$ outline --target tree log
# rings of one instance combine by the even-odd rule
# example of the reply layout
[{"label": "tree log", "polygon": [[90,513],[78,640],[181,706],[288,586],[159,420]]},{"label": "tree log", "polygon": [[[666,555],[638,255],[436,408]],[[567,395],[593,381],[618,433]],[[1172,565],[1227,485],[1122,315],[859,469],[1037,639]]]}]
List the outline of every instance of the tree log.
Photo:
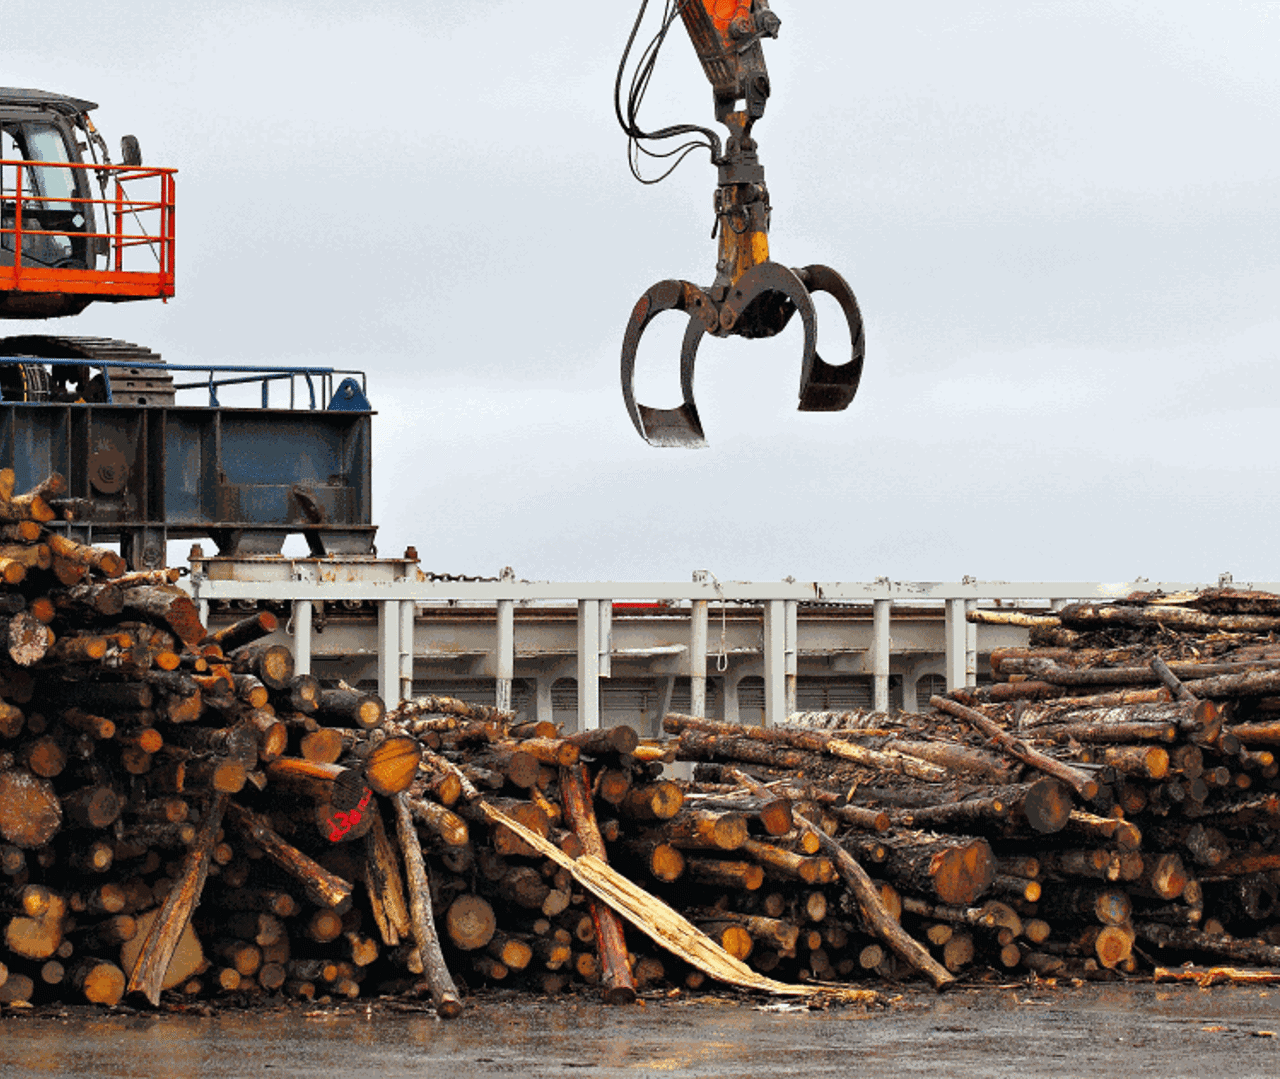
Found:
[{"label": "tree log", "polygon": [[452,1018],[461,1014],[463,1006],[441,952],[435,929],[426,867],[409,808],[403,795],[394,797],[398,834],[405,864],[414,933],[424,968],[424,977],[440,1018]]},{"label": "tree log", "polygon": [[386,714],[385,705],[378,695],[348,689],[321,689],[314,717],[322,724],[370,730],[380,726]]},{"label": "tree log", "polygon": [[61,805],[52,785],[46,780],[21,769],[10,769],[0,773],[0,838],[20,848],[31,849],[43,847],[60,830],[62,822]]},{"label": "tree log", "polygon": [[225,654],[275,632],[279,627],[278,617],[269,611],[261,610],[205,636],[200,643],[202,646],[212,644],[218,645]]},{"label": "tree log", "polygon": [[1159,923],[1139,921],[1133,926],[1139,938],[1159,947],[1177,951],[1197,953],[1260,966],[1280,966],[1280,948],[1260,940],[1240,939],[1211,935],[1192,928],[1168,926]]},{"label": "tree log", "polygon": [[124,610],[169,630],[185,645],[194,648],[200,644],[206,634],[194,602],[188,593],[175,585],[144,585],[122,590]]},{"label": "tree log", "polygon": [[1014,738],[981,713],[939,696],[933,696],[930,701],[931,706],[955,716],[974,726],[1013,757],[1034,768],[1066,783],[1086,800],[1092,799],[1098,792],[1099,786],[1096,780],[1072,767],[1038,752],[1019,739]]},{"label": "tree log", "polygon": [[[158,1005],[160,994],[172,960],[204,888],[212,853],[228,802],[228,795],[220,793],[214,796],[197,840],[186,859],[182,875],[176,885],[169,893],[140,947],[136,961],[130,968],[127,992],[141,994],[153,1007]],[[184,980],[186,974],[176,980]]]},{"label": "tree log", "polygon": [[990,888],[997,872],[997,863],[986,839],[935,835],[924,833],[886,833],[874,837],[852,832],[842,837],[840,846],[859,854],[868,843],[884,847],[887,853],[881,869],[885,875],[908,886],[917,893],[932,895],[946,905],[969,906]]},{"label": "tree log", "polygon": [[954,975],[936,962],[921,945],[907,934],[885,908],[877,888],[854,858],[830,837],[819,831],[802,819],[801,828],[813,833],[818,839],[825,854],[833,860],[839,873],[853,897],[867,929],[882,940],[911,967],[925,975],[939,992],[955,982]]},{"label": "tree log", "polygon": [[1077,603],[1064,608],[1059,614],[1063,626],[1073,629],[1089,629],[1108,626],[1121,626],[1135,628],[1163,628],[1204,633],[1218,631],[1256,633],[1268,633],[1280,628],[1280,617],[1257,615],[1214,615],[1188,608],[1173,606],[1127,606],[1119,604]]},{"label": "tree log", "polygon": [[352,895],[352,885],[324,868],[280,837],[262,817],[233,802],[228,805],[228,814],[232,820],[263,852],[269,859],[300,882],[313,902],[340,912],[349,909]]},{"label": "tree log", "polygon": [[[602,963],[602,980],[604,1001],[613,1005],[633,1003],[636,997],[635,985],[629,964],[622,921],[619,915],[593,896],[588,903],[595,929],[596,944]],[[580,839],[584,853],[607,863],[605,847],[597,826],[585,769],[579,766],[561,768],[559,778],[566,823]]]},{"label": "tree log", "polygon": [[238,673],[250,673],[256,675],[270,690],[281,691],[289,688],[294,677],[294,658],[291,650],[286,646],[259,641],[237,649],[228,658],[232,669]]}]

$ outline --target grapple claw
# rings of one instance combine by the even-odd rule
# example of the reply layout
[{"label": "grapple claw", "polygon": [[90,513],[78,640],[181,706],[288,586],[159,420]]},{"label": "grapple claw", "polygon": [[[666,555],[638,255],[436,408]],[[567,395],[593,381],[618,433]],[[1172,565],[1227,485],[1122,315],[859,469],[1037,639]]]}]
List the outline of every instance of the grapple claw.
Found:
[{"label": "grapple claw", "polygon": [[[693,360],[691,355],[686,359],[690,332],[700,336],[704,328],[714,324],[717,317],[716,306],[700,288],[685,281],[665,280],[651,287],[635,305],[624,337],[621,365],[622,390],[627,410],[638,433],[651,445],[663,447],[698,448],[707,445],[693,397]],[[649,323],[659,314],[669,310],[685,311],[690,317],[681,364],[681,385],[683,404],[673,409],[658,409],[637,403],[634,391],[634,368],[640,340]]]},{"label": "grapple claw", "polygon": [[864,329],[857,301],[849,285],[839,273],[825,265],[811,265],[796,272],[810,293],[825,292],[834,297],[844,313],[849,329],[851,345],[851,359],[843,364],[833,365],[823,360],[816,351],[816,340],[811,339],[806,322],[806,341],[801,378],[799,411],[839,411],[847,408],[856,394],[862,373],[865,351]]}]

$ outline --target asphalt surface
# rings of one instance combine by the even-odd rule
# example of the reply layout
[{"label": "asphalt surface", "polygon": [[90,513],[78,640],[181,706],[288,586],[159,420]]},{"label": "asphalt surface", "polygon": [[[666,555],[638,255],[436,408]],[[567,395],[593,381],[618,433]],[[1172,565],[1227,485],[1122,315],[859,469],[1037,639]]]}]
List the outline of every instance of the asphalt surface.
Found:
[{"label": "asphalt surface", "polygon": [[1247,1079],[1280,1075],[1280,988],[1146,986],[958,991],[942,997],[911,991],[882,1008],[832,1007],[818,1012],[801,1005],[709,997],[646,1000],[642,1006],[609,1009],[583,996],[550,1000],[500,995],[475,998],[462,1018],[450,1022],[401,1006],[352,1004],[339,1008],[294,1007],[212,1014],[113,1014],[85,1008],[38,1010],[0,1018],[0,1076],[224,1077],[264,1075],[364,1079],[409,1075],[466,1079],[483,1076],[559,1077],[724,1076],[744,1079],[861,1074],[879,1076],[984,1077],[1145,1076]]}]

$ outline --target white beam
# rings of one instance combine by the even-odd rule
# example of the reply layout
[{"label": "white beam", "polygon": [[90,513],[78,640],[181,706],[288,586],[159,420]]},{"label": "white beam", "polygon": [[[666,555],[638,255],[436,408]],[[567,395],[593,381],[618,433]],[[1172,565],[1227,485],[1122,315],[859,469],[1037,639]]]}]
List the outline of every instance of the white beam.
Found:
[{"label": "white beam", "polygon": [[770,600],[765,604],[763,632],[764,638],[765,726],[772,726],[784,723],[786,719],[786,618],[784,600]]},{"label": "white beam", "polygon": [[872,653],[873,683],[873,709],[878,712],[887,712],[889,708],[889,681],[891,648],[890,627],[891,600],[874,600],[873,605],[873,630]]},{"label": "white beam", "polygon": [[[1140,580],[1112,583],[1086,582],[850,582],[723,582],[717,586],[709,582],[563,582],[396,580],[320,580],[211,578],[195,572],[183,582],[198,600],[227,599],[406,599],[484,603],[504,599],[539,601],[611,600],[616,599],[720,600],[760,603],[775,600],[869,603],[880,598],[906,603],[952,599],[1050,601],[1065,599],[1119,599],[1134,591],[1195,591],[1209,586],[1202,582],[1165,582]],[[1248,582],[1237,586],[1280,593],[1280,582]],[[218,567],[233,576],[234,567]]]},{"label": "white beam", "polygon": [[965,624],[965,686],[977,686],[977,625],[969,622],[967,616],[969,612],[975,610],[977,606],[977,600],[964,600]]},{"label": "white beam", "polygon": [[577,637],[578,731],[599,729],[600,724],[599,695],[599,655],[600,601],[595,599],[583,599],[578,602]]},{"label": "white beam", "polygon": [[412,699],[413,691],[415,644],[415,625],[416,605],[415,601],[401,601],[399,606],[400,620],[398,659],[399,697],[401,701]]},{"label": "white beam", "polygon": [[691,678],[691,715],[706,717],[706,686],[708,623],[708,604],[706,600],[694,600],[691,605],[691,638],[689,651]]},{"label": "white beam", "polygon": [[494,662],[496,682],[495,707],[506,711],[511,708],[512,686],[514,675],[514,600],[499,600],[497,604],[497,623]]},{"label": "white beam", "polygon": [[389,710],[398,703],[396,696],[399,687],[399,677],[400,621],[398,600],[385,600],[378,603],[378,621],[379,645],[377,669],[378,675],[378,692]]},{"label": "white beam", "polygon": [[292,624],[294,640],[294,669],[296,674],[310,674],[312,650],[311,640],[313,604],[311,600],[295,600],[292,607]]},{"label": "white beam", "polygon": [[946,602],[945,627],[945,670],[946,684],[948,692],[966,685],[965,674],[966,640],[965,601],[961,599],[951,599]]},{"label": "white beam", "polygon": [[785,627],[785,687],[784,691],[785,701],[782,717],[778,722],[785,722],[787,716],[797,711],[798,650],[797,646],[798,632],[798,601],[787,600],[784,607]]},{"label": "white beam", "polygon": [[554,716],[552,690],[553,680],[549,674],[536,680],[536,703],[535,714],[538,722],[554,722]]},{"label": "white beam", "polygon": [[598,642],[599,664],[599,675],[602,679],[611,677],[611,657],[613,645],[612,628],[613,604],[612,600],[602,600],[599,604],[599,629]]}]

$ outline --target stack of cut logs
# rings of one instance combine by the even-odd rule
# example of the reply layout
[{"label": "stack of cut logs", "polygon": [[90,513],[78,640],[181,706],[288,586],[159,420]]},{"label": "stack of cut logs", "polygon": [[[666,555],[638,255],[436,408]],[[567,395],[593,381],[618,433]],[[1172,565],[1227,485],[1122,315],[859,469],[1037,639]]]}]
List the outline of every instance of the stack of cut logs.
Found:
[{"label": "stack of cut logs", "polygon": [[[1114,978],[1144,969],[1144,956],[1200,956],[1280,966],[1277,764],[1267,746],[1280,739],[1279,598],[1224,592],[1071,608],[1032,630],[1032,647],[993,655],[996,685],[933,699],[934,715],[799,716],[786,728],[739,727],[671,714],[664,724],[673,741],[642,744],[629,726],[572,734],[453,698],[421,697],[387,712],[378,697],[298,674],[265,609],[210,635],[172,571],[128,573],[119,557],[51,531],[63,492],[59,476],[20,496],[0,470],[0,1002],[159,1000],[163,989],[187,998],[236,999],[276,993],[310,1002],[391,993],[428,994],[442,1017],[460,1012],[463,988],[496,983],[555,993],[578,983],[622,1003],[646,987],[699,987],[732,955],[752,981],[830,983],[922,974],[940,988],[968,968]],[[724,949],[664,952],[655,944],[677,913]],[[621,873],[650,894],[629,909],[599,878]],[[675,758],[698,762],[691,784],[662,778]]]},{"label": "stack of cut logs", "polygon": [[[1141,594],[1110,604],[1079,603],[1049,617],[998,611],[974,611],[971,621],[1029,626],[1031,647],[993,652],[994,684],[932,698],[932,715],[799,714],[784,728],[731,727],[689,717],[667,716],[665,728],[678,736],[677,756],[698,762],[691,800],[741,799],[743,783],[764,784],[760,796],[788,797],[827,833],[864,868],[902,928],[950,974],[975,965],[1042,976],[1121,977],[1173,960],[1280,967],[1280,658],[1280,595],[1218,589],[1183,595]],[[859,965],[889,975],[911,968],[944,985],[943,972],[904,948],[891,955],[877,939],[854,957],[842,948],[835,962],[829,937],[816,953],[790,955],[792,977],[829,978]],[[829,932],[831,917],[806,925],[793,900],[787,910],[815,943]],[[752,954],[772,970],[780,952],[757,936]],[[761,912],[756,900],[731,904],[736,918]]]}]

